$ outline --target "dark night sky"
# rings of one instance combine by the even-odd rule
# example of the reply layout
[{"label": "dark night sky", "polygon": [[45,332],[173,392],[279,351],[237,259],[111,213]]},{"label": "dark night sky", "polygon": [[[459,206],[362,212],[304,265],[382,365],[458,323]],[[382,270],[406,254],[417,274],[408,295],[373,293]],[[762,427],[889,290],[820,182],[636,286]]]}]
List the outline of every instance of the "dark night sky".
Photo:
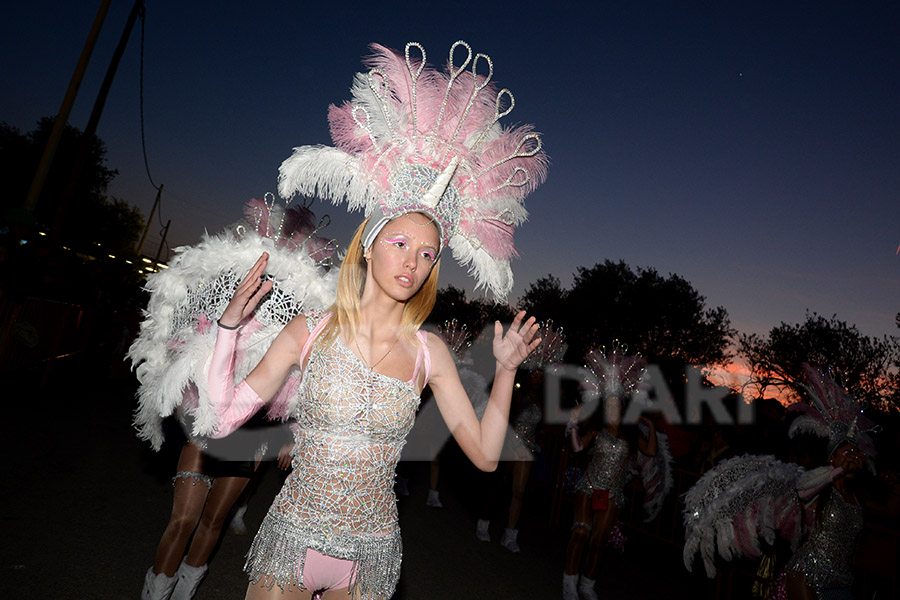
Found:
[{"label": "dark night sky", "polygon": [[[782,321],[800,322],[807,309],[857,324],[866,335],[898,334],[893,318],[900,309],[900,41],[900,8],[896,2],[402,3],[342,3],[334,9],[309,8],[300,2],[148,2],[144,46],[144,111],[148,157],[154,181],[165,184],[161,217],[172,220],[171,245],[196,243],[204,228],[215,231],[239,218],[243,201],[275,189],[277,168],[295,145],[330,143],[325,116],[328,104],[347,100],[350,84],[370,41],[401,49],[407,41],[421,41],[432,64],[443,64],[451,43],[462,38],[495,61],[495,80],[515,93],[516,108],[504,122],[535,123],[552,161],[548,182],[526,201],[532,219],[517,232],[516,296],[540,276],[553,273],[567,285],[576,269],[609,258],[684,276],[715,306],[723,305],[742,332],[765,332]],[[5,7],[0,30],[0,119],[27,132],[40,117],[56,114],[99,3],[33,1]],[[143,166],[139,109],[140,24],[128,46],[98,130],[108,149],[108,165],[120,171],[109,192],[149,212],[155,194]],[[83,129],[132,2],[114,1],[69,122]],[[313,210],[331,215],[330,236],[344,242],[361,216],[320,202]],[[471,287],[460,270],[445,269],[443,282]]]}]

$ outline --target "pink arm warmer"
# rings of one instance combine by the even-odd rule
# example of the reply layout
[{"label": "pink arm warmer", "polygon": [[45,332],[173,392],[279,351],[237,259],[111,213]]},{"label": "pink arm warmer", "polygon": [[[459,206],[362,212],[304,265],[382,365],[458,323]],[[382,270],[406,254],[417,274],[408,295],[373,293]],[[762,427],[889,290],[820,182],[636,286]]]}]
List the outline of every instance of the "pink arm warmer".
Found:
[{"label": "pink arm warmer", "polygon": [[217,336],[207,381],[210,401],[217,416],[217,424],[211,438],[224,438],[249,420],[265,403],[245,380],[236,386],[234,384],[234,353],[238,330],[218,327]]}]

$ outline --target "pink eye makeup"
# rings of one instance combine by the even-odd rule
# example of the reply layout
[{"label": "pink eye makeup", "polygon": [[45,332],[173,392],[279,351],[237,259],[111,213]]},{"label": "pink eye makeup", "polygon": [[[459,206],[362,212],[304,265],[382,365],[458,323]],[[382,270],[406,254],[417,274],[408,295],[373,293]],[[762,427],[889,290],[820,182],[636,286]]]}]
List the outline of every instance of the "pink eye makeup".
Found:
[{"label": "pink eye makeup", "polygon": [[435,262],[437,259],[437,253],[435,249],[431,248],[427,245],[423,248],[418,244],[416,238],[403,235],[389,234],[381,239],[380,243],[387,247],[392,246],[400,249],[405,250],[413,246],[419,246],[421,256],[430,262]]}]

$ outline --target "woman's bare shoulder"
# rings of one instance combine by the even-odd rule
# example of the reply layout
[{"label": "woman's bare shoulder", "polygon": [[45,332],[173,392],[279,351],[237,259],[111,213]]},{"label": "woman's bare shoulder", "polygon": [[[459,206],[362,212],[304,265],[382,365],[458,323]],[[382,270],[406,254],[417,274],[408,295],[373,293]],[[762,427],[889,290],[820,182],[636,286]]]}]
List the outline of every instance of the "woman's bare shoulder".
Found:
[{"label": "woman's bare shoulder", "polygon": [[441,376],[451,371],[456,372],[456,366],[449,348],[444,340],[438,335],[432,332],[426,332],[426,344],[430,356],[432,367],[432,379],[440,379]]},{"label": "woman's bare shoulder", "polygon": [[309,322],[307,314],[299,314],[289,321],[282,331],[282,336],[287,336],[296,343],[301,348],[306,342],[309,336],[312,325]]},{"label": "woman's bare shoulder", "polygon": [[430,331],[424,330],[420,330],[425,336],[425,343],[433,358],[437,352],[437,354],[445,354],[449,357],[449,349],[447,345],[441,337],[433,332]]}]

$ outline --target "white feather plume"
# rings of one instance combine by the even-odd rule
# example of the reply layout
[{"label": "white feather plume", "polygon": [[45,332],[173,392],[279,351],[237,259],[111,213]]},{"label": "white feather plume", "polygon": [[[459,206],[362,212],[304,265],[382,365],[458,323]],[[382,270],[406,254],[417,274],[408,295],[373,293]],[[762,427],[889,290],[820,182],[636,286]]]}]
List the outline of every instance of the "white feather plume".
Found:
[{"label": "white feather plume", "polygon": [[461,235],[455,235],[451,240],[449,245],[454,259],[458,261],[462,267],[467,269],[468,275],[474,278],[476,282],[475,290],[483,289],[488,290],[498,298],[506,298],[513,286],[513,275],[509,260],[500,260],[493,257],[482,248],[474,246],[470,241]]},{"label": "white feather plume", "polygon": [[349,210],[365,210],[367,214],[371,212],[373,200],[377,192],[369,187],[369,181],[362,171],[356,159],[339,149],[323,146],[303,146],[295,148],[291,156],[286,159],[279,168],[278,187],[279,195],[284,198],[290,198],[297,194],[308,196],[317,196],[337,204],[347,201]]},{"label": "white feather plume", "polygon": [[[128,352],[140,383],[134,423],[141,439],[148,440],[157,451],[163,443],[162,421],[181,406],[185,390],[193,383],[202,395],[206,389],[203,365],[211,354],[215,339],[217,314],[200,315],[192,322],[179,324],[177,318],[178,308],[186,305],[191,291],[227,272],[245,274],[265,250],[270,256],[266,273],[275,279],[278,289],[291,296],[299,309],[312,310],[324,308],[332,302],[336,283],[336,272],[324,273],[306,253],[290,251],[248,229],[240,241],[229,231],[213,236],[205,235],[197,246],[176,248],[177,255],[168,268],[150,276],[145,287],[151,295],[138,336]],[[248,328],[240,337],[239,347],[241,359],[234,367],[239,382],[255,366],[284,323],[266,322],[259,328]],[[195,429],[209,431],[213,417],[199,410],[193,415]],[[224,298],[219,311],[224,309],[228,298]]]}]

